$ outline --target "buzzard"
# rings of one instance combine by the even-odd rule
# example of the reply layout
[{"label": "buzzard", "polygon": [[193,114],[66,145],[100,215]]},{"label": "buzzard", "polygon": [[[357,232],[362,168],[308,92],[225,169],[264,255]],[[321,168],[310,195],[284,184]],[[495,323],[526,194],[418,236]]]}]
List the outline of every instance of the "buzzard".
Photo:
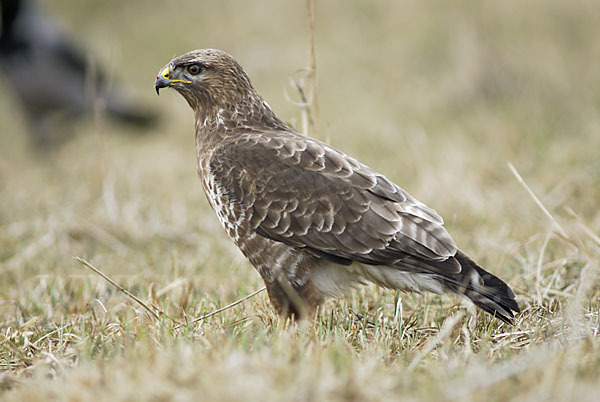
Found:
[{"label": "buzzard", "polygon": [[520,312],[514,293],[505,282],[485,270],[459,249],[443,225],[443,220],[435,211],[419,201],[384,176],[332,146],[301,134],[277,117],[268,105],[253,87],[246,72],[231,55],[217,49],[203,49],[189,52],[170,61],[159,73],[155,82],[156,91],[166,87],[174,88],[185,98],[195,115],[195,136],[198,172],[207,198],[229,236],[258,271],[265,283],[271,302],[280,314],[297,317],[309,315],[328,297],[342,296],[359,284],[370,282],[389,288],[407,291],[454,292],[467,298],[480,308],[507,323],[512,323],[514,312]]}]

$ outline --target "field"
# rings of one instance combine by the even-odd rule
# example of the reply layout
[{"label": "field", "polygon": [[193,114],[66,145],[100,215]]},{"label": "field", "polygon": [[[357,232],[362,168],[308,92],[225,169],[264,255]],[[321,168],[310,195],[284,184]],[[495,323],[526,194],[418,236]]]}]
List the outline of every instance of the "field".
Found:
[{"label": "field", "polygon": [[[456,400],[467,401],[596,401],[600,392],[600,71],[600,15],[596,2],[583,0],[480,1],[322,1],[318,4],[315,37],[319,102],[318,137],[378,170],[445,217],[446,226],[462,249],[511,285],[523,310],[512,327],[479,312],[455,295],[404,294],[372,286],[359,288],[350,298],[330,301],[315,319],[293,324],[276,317],[264,292],[195,324],[184,325],[195,317],[214,311],[262,287],[262,280],[227,237],[205,199],[196,173],[192,111],[173,90],[154,94],[154,76],[174,56],[195,48],[214,47],[229,51],[245,67],[256,87],[282,119],[302,128],[301,110],[289,78],[301,79],[307,62],[308,32],[305,1],[90,1],[50,0],[42,3],[87,52],[106,67],[113,84],[128,87],[139,101],[155,109],[161,123],[142,132],[98,117],[76,123],[75,138],[52,152],[32,151],[24,118],[1,76],[0,107],[0,401],[187,401],[289,400],[298,401]],[[158,318],[72,257],[82,257],[162,315]]]}]

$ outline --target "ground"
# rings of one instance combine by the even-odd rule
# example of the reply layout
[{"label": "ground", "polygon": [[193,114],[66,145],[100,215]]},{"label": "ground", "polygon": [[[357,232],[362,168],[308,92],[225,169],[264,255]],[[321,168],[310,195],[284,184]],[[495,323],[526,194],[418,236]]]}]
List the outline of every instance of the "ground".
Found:
[{"label": "ground", "polygon": [[[198,47],[219,47],[233,54],[246,68],[255,85],[279,116],[301,128],[300,109],[287,98],[299,99],[287,79],[305,66],[308,35],[304,2],[195,2],[51,0],[43,3],[94,57],[107,66],[114,85],[125,85],[162,115],[161,124],[142,133],[95,117],[74,127],[76,138],[54,152],[42,153],[29,149],[23,116],[7,90],[0,91],[0,399],[10,401],[57,400],[83,401],[178,400],[513,400],[595,400],[600,390],[600,344],[599,340],[600,182],[600,15],[594,1],[400,2],[323,1],[318,7],[315,37],[320,110],[319,137],[383,173],[445,217],[447,227],[461,248],[513,287],[523,310],[512,327],[479,313],[458,297],[398,293],[366,286],[345,299],[330,302],[314,320],[292,325],[276,317],[264,292],[203,322],[175,329],[175,325],[228,304],[261,287],[261,279],[226,236],[205,199],[195,172],[192,113],[179,95],[165,91],[157,99],[152,85],[157,71],[173,56]],[[165,313],[157,320],[129,297],[71,257],[84,258],[143,301]],[[508,166],[509,161],[522,177],[522,184]]]}]

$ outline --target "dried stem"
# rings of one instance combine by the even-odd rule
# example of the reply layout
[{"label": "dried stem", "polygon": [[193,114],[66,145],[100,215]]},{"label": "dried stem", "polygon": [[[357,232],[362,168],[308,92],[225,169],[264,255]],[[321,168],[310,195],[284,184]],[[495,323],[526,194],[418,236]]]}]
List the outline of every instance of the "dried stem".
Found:
[{"label": "dried stem", "polygon": [[428,342],[414,359],[410,363],[407,370],[410,371],[414,370],[425,356],[432,352],[438,344],[440,344],[443,340],[449,336],[452,330],[456,325],[466,314],[462,311],[446,319],[437,335],[432,339],[431,338]]},{"label": "dried stem", "polygon": [[[126,289],[121,286],[116,282],[86,260],[79,257],[72,257],[76,260],[93,271],[125,294],[139,304],[145,309],[154,317],[158,320],[160,319],[159,315],[145,303]],[[164,314],[160,311],[159,309],[159,313]]]},{"label": "dried stem", "polygon": [[569,237],[565,231],[562,227],[550,213],[545,207],[523,179],[518,172],[510,162],[508,162],[508,166],[511,171],[519,182],[529,194],[532,197],[534,201],[542,211],[551,221],[554,225],[560,235],[565,239],[569,240]]},{"label": "dried stem", "polygon": [[264,291],[266,288],[264,285],[263,287],[240,299],[228,305],[216,310],[196,318],[189,322],[185,324],[181,324],[174,327],[175,330],[185,325],[189,325],[194,323],[205,319],[224,311],[237,305]]},{"label": "dried stem", "polygon": [[314,34],[316,15],[316,0],[307,0],[306,3],[307,7],[308,19],[309,43],[308,60],[308,71],[307,80],[309,105],[308,108],[308,112],[310,116],[309,120],[311,127],[311,134],[317,138],[319,134],[319,117],[318,94],[318,88],[316,76],[316,59],[314,41]]}]

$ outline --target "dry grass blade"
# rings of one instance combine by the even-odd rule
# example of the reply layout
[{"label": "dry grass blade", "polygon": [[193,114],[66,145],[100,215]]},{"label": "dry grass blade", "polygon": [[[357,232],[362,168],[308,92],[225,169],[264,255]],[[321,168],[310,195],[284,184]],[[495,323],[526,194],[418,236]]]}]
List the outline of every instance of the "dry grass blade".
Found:
[{"label": "dry grass blade", "polygon": [[569,241],[569,237],[566,232],[562,227],[550,213],[531,189],[523,179],[516,169],[512,164],[513,163],[507,162],[508,166],[511,171],[519,182],[529,194],[533,199],[534,201],[547,217],[549,218],[556,228],[561,236]]},{"label": "dry grass blade", "polygon": [[[124,288],[97,268],[90,263],[84,259],[79,257],[74,256],[73,258],[85,266],[90,269],[121,291],[140,305],[154,317],[158,320],[160,319],[159,315],[145,303],[140,299]],[[159,309],[159,313],[163,314]]]},{"label": "dry grass blade", "polygon": [[449,335],[452,330],[460,320],[464,317],[465,313],[461,311],[457,314],[447,319],[446,319],[439,332],[434,338],[430,340],[420,352],[412,361],[408,367],[408,371],[414,370],[424,357],[428,354],[442,341]]},{"label": "dry grass blade", "polygon": [[189,322],[185,324],[181,324],[174,327],[175,330],[185,325],[189,325],[194,323],[205,319],[215,315],[235,306],[251,298],[267,289],[263,286],[263,287],[240,299],[221,308],[196,318]]},{"label": "dry grass blade", "polygon": [[30,366],[33,362],[33,361],[30,357],[26,356],[20,348],[14,344],[12,340],[3,335],[2,342],[3,340],[3,344],[8,346],[8,350],[9,348],[13,353],[17,355],[25,365]]},{"label": "dry grass blade", "polygon": [[34,340],[33,345],[37,345],[38,344],[42,341],[67,328],[72,326],[73,324],[74,323],[69,323],[65,325],[60,327],[59,327],[52,331],[47,333],[35,341]]},{"label": "dry grass blade", "polygon": [[572,208],[568,207],[565,207],[565,210],[575,219],[577,223],[580,227],[596,244],[596,245],[600,247],[600,237],[595,233],[586,225],[585,225],[581,219],[575,212]]},{"label": "dry grass blade", "polygon": [[548,233],[545,239],[540,252],[538,258],[536,273],[536,283],[535,288],[537,295],[538,301],[541,305],[543,299],[541,290],[542,286],[542,270],[543,258],[547,247],[552,235],[551,233]]},{"label": "dry grass blade", "polygon": [[319,132],[319,117],[318,94],[316,75],[316,59],[314,41],[314,35],[316,15],[316,0],[307,0],[306,3],[308,15],[309,47],[308,58],[308,73],[307,78],[310,104],[308,111],[310,119],[312,135],[318,138]]}]

